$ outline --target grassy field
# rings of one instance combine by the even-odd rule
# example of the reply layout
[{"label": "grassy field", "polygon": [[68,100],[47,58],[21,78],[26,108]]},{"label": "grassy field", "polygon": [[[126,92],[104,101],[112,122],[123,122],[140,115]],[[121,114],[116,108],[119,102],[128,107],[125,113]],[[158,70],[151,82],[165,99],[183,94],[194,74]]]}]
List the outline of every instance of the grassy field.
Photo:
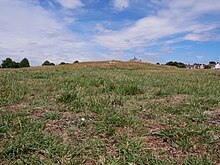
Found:
[{"label": "grassy field", "polygon": [[36,67],[25,69],[0,69],[0,164],[126,164],[130,165],[141,164],[220,164],[220,70],[191,70],[170,68],[142,63],[124,63],[108,64],[103,62],[95,64],[88,63],[51,67]]}]

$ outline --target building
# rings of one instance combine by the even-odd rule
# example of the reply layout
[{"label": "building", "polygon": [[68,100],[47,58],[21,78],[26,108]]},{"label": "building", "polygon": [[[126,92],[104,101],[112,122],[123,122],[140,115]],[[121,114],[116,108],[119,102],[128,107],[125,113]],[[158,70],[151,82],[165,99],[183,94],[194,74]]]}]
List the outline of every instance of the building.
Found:
[{"label": "building", "polygon": [[220,69],[220,64],[218,62],[215,66],[215,69]]},{"label": "building", "polygon": [[189,64],[185,66],[187,67],[185,68],[190,69],[204,69],[205,67],[205,65],[203,64],[192,64],[194,65]]},{"label": "building", "polygon": [[189,64],[185,66],[187,67],[185,68],[190,69],[194,69],[194,65],[191,65]]},{"label": "building", "polygon": [[212,69],[216,69],[216,64],[209,64],[211,70]]},{"label": "building", "polygon": [[141,62],[141,60],[135,57],[134,58],[129,61],[131,62]]}]

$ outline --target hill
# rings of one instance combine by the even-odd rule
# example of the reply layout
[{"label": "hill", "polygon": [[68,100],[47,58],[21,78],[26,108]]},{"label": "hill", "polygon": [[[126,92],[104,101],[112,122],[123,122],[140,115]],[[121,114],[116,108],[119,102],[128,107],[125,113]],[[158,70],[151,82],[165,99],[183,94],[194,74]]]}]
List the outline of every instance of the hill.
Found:
[{"label": "hill", "polygon": [[172,67],[164,65],[158,65],[146,62],[126,62],[111,60],[113,61],[97,61],[85,62],[81,62],[79,63],[66,65],[66,66],[75,67],[86,67],[103,68],[141,68],[158,69],[162,69],[167,68],[165,69],[174,68],[176,67]]}]

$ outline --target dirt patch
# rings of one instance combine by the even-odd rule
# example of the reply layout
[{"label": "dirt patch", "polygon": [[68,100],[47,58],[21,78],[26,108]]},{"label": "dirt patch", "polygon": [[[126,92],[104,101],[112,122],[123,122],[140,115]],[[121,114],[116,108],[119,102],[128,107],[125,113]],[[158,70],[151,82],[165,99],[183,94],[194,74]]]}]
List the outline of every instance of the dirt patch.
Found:
[{"label": "dirt patch", "polygon": [[160,103],[167,104],[171,105],[176,106],[180,104],[185,100],[187,99],[187,95],[182,95],[178,94],[180,95],[175,95],[160,97],[156,99],[151,99],[150,102]]},{"label": "dirt patch", "polygon": [[204,155],[208,156],[208,154],[206,152],[206,146],[202,145],[204,146],[197,145],[200,143],[195,142],[195,143],[190,151],[188,151],[184,150],[177,146],[172,146],[171,142],[165,138],[157,136],[151,135],[140,138],[143,140],[145,148],[152,151],[161,159],[167,159],[171,158],[177,160],[177,162],[180,162],[189,156]]},{"label": "dirt patch", "polygon": [[160,132],[165,126],[162,124],[158,122],[152,121],[148,121],[146,127],[145,125],[145,129],[146,129],[148,134],[154,134]]},{"label": "dirt patch", "polygon": [[51,112],[50,111],[46,109],[44,108],[46,107],[35,107],[29,114],[29,118],[36,119],[38,119],[44,116],[44,114]]},{"label": "dirt patch", "polygon": [[89,115],[85,115],[85,113],[79,114],[74,113],[70,112],[65,112],[62,114],[62,118],[57,120],[48,120],[48,121],[45,125],[44,131],[49,133],[61,136],[63,138],[64,142],[71,143],[71,141],[78,140],[80,141],[81,140],[85,139],[85,137],[92,137],[94,136],[94,132],[91,125],[91,121],[93,120],[91,114]]},{"label": "dirt patch", "polygon": [[219,115],[211,117],[208,121],[208,124],[212,125],[216,125],[220,126],[220,113]]},{"label": "dirt patch", "polygon": [[178,115],[172,114],[164,114],[163,116],[168,119],[175,119],[177,116]]},{"label": "dirt patch", "polygon": [[209,118],[207,122],[209,125],[216,125],[220,126],[220,109],[216,109],[216,110],[211,111],[207,111],[203,112],[207,115],[208,115]]},{"label": "dirt patch", "polygon": [[117,129],[116,127],[115,134],[118,135],[126,135],[130,137],[135,137],[136,136],[134,132],[131,128],[125,127],[118,127]]},{"label": "dirt patch", "polygon": [[152,150],[156,153],[159,158],[165,159],[169,158],[173,158],[177,160],[179,160],[185,157],[186,157],[186,153],[184,153],[181,149],[175,148],[170,145],[165,138],[157,137],[158,136],[153,136],[149,135],[151,136],[147,136],[140,138],[143,140],[145,148],[151,150]]},{"label": "dirt patch", "polygon": [[112,139],[113,140],[108,140],[107,144],[106,142],[106,147],[107,153],[106,151],[107,155],[108,155],[112,156],[114,159],[118,158],[119,154],[116,150],[117,150],[116,147],[116,141]]},{"label": "dirt patch", "polygon": [[46,132],[55,134],[62,135],[65,133],[65,129],[58,125],[58,121],[56,120],[50,120],[46,123],[44,131],[45,129]]},{"label": "dirt patch", "polygon": [[216,154],[218,160],[220,160],[220,140],[219,142],[214,144],[213,147],[214,150]]},{"label": "dirt patch", "polygon": [[18,111],[27,107],[28,105],[25,103],[21,103],[19,104],[13,105],[0,108],[0,111],[6,112],[10,112],[14,113]]}]

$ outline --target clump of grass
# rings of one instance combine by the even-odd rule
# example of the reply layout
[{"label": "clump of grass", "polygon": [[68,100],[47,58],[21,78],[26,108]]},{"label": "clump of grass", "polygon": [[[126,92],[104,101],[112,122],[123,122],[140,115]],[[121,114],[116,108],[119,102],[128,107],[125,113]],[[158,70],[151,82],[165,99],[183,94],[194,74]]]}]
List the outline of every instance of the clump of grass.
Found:
[{"label": "clump of grass", "polygon": [[47,120],[56,120],[61,118],[62,117],[61,114],[57,113],[46,113],[46,115],[45,113],[43,117]]},{"label": "clump of grass", "polygon": [[143,94],[144,93],[143,89],[142,89],[136,85],[128,84],[124,85],[123,85],[119,87],[118,86],[117,92],[118,94],[127,95],[132,95]]},{"label": "clump of grass", "polygon": [[78,93],[74,90],[70,90],[72,91],[63,91],[61,95],[57,98],[57,102],[66,103],[64,104],[73,102],[76,100],[77,100],[78,96]]},{"label": "clump of grass", "polygon": [[101,123],[99,123],[96,125],[96,129],[107,134],[109,136],[111,136],[115,134],[115,131],[117,127],[121,127],[132,126],[137,122],[135,117],[131,114],[125,109],[126,110],[120,109],[104,109],[106,110],[102,112],[103,114],[100,119],[101,121]]}]

